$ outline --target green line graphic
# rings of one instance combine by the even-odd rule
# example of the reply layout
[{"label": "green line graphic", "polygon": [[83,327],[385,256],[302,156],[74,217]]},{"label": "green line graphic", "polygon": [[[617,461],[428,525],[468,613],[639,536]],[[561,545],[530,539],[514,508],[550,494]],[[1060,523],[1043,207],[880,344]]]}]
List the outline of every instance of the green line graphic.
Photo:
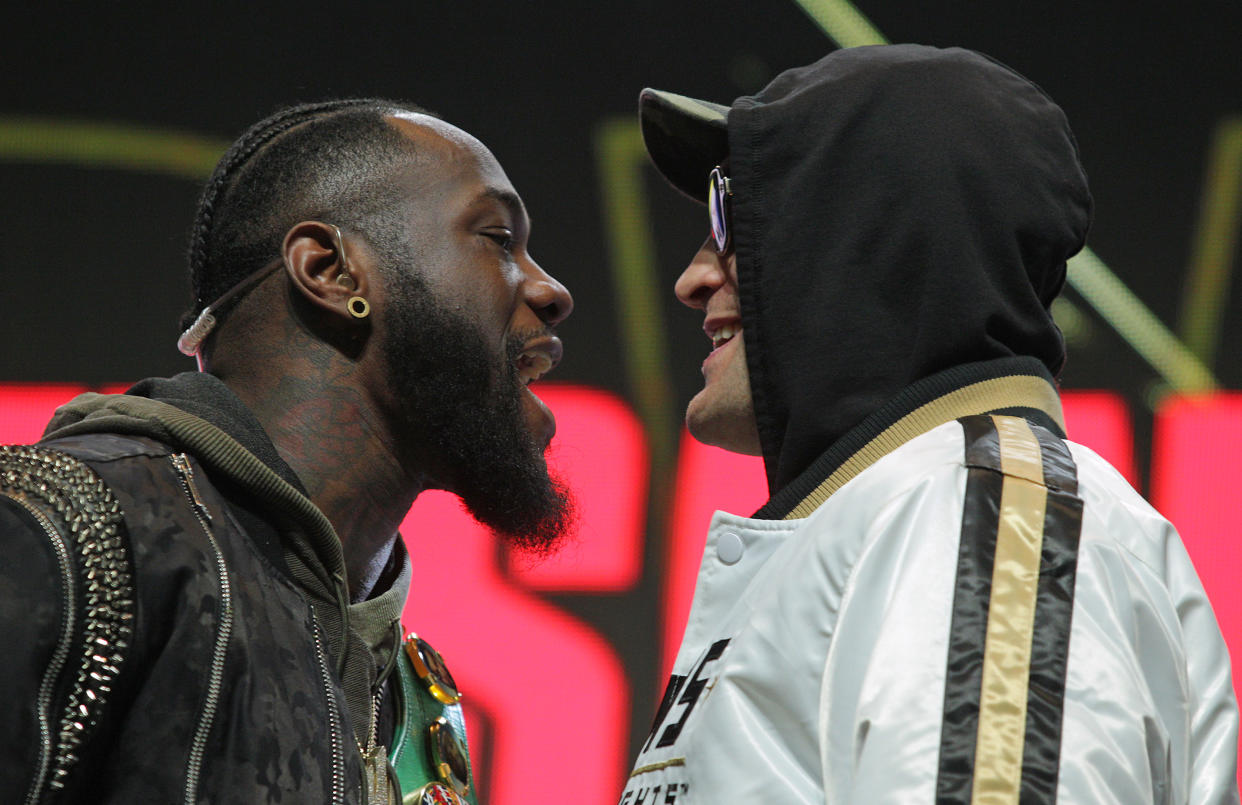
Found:
[{"label": "green line graphic", "polygon": [[[1179,393],[1200,393],[1214,390],[1218,385],[1211,372],[1089,248],[1070,260],[1067,281],[1097,312],[1111,326]],[[841,48],[886,43],[885,38],[849,0],[795,0],[805,13]]]},{"label": "green line graphic", "polygon": [[1217,383],[1210,371],[1125,285],[1090,249],[1086,249],[1070,260],[1068,277],[1072,286],[1095,310],[1112,327],[1175,389],[1184,393],[1206,393],[1216,389]]},{"label": "green line graphic", "polygon": [[795,0],[801,8],[839,47],[846,48],[869,45],[888,44],[887,40],[855,6],[847,0]]},{"label": "green line graphic", "polygon": [[[597,165],[614,288],[616,315],[620,318],[621,344],[632,399],[651,439],[653,476],[658,477],[672,469],[675,460],[680,424],[670,380],[661,296],[663,292],[657,279],[654,239],[643,184],[642,168],[647,158],[637,121],[629,117],[607,120],[598,127],[595,139]],[[653,491],[660,495],[667,485],[654,483]]]},{"label": "green line graphic", "polygon": [[1180,317],[1179,330],[1189,349],[1208,366],[1214,365],[1219,342],[1224,309],[1227,302],[1242,218],[1242,117],[1230,117],[1221,121],[1216,128],[1207,168],[1202,203],[1186,283],[1184,302]]},{"label": "green line graphic", "polygon": [[93,168],[113,168],[168,175],[178,178],[200,180],[209,176],[216,162],[228,146],[228,142],[182,132],[122,124],[28,116],[0,116],[0,161],[69,164]]}]

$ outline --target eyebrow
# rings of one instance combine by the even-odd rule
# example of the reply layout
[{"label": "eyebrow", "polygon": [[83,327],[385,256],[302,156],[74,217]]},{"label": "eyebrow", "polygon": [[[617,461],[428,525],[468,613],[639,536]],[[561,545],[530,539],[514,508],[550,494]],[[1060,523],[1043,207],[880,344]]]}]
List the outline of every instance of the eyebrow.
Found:
[{"label": "eyebrow", "polygon": [[499,202],[506,206],[514,217],[524,221],[528,228],[531,223],[531,219],[520,197],[513,191],[496,187],[487,187],[477,198],[488,198]]}]

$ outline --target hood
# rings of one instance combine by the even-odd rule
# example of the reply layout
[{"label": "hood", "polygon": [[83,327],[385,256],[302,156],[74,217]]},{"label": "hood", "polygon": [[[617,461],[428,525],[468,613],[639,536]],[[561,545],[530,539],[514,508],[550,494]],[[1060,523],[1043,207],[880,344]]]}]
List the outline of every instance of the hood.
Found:
[{"label": "hood", "polygon": [[[329,521],[308,497],[296,474],[280,457],[257,418],[223,382],[208,373],[186,372],[167,379],[147,379],[118,395],[84,393],[57,409],[41,441],[93,433],[114,433],[149,437],[195,456],[216,482],[234,485],[265,520],[270,520],[281,535],[284,564],[314,605],[325,627],[330,650],[344,662],[349,627],[348,596],[341,543]],[[262,534],[262,530],[251,530],[252,536]]]},{"label": "hood", "polygon": [[736,99],[727,116],[732,215],[748,370],[770,490],[777,493],[847,432],[912,384],[956,366],[1019,356],[1035,357],[1056,377],[1065,361],[1064,343],[1048,309],[1065,280],[1066,261],[1084,245],[1092,205],[1073,136],[1062,112],[1037,86],[989,58],[965,50],[903,45],[840,50],[809,66],[784,72],[757,94]]},{"label": "hood", "polygon": [[[335,658],[357,740],[364,744],[374,715],[371,694],[378,667],[385,665],[395,646],[387,641],[394,621],[399,621],[409,586],[409,561],[400,538],[389,560],[391,586],[373,598],[350,606],[342,545],[329,519],[312,503],[302,483],[279,454],[258,419],[222,381],[207,373],[186,372],[167,379],[157,378],[142,381],[121,395],[83,394],[57,409],[43,440],[92,433],[115,433],[145,436],[191,454],[205,467],[215,484],[233,487],[227,498],[237,506],[231,511],[244,525],[248,535],[278,568],[286,570],[310,603],[323,630],[329,653]],[[265,538],[273,526],[278,544],[269,545]]]},{"label": "hood", "polygon": [[[305,496],[306,490],[294,472],[279,455],[257,418],[225,384],[213,375],[187,371],[170,378],[151,378],[140,381],[121,395],[83,394],[58,408],[45,429],[44,439],[55,438],[71,426],[74,433],[82,433],[85,426],[96,432],[107,430],[97,425],[104,416],[126,418],[130,432],[145,429],[152,438],[168,441],[170,423],[182,419],[177,413],[161,406],[170,406],[185,414],[189,414],[229,435],[273,472]],[[150,400],[163,405],[150,407],[138,400]],[[89,420],[89,426],[78,425]]]},{"label": "hood", "polygon": [[340,542],[330,522],[309,498],[297,475],[281,458],[256,417],[222,381],[207,373],[185,372],[168,379],[154,378],[138,382],[123,395],[84,393],[58,408],[45,431],[43,441],[92,433],[116,433],[149,437],[196,456],[216,481],[234,485],[284,534],[301,536],[287,539],[286,558],[295,578],[320,598],[335,602],[344,598],[344,562]]}]

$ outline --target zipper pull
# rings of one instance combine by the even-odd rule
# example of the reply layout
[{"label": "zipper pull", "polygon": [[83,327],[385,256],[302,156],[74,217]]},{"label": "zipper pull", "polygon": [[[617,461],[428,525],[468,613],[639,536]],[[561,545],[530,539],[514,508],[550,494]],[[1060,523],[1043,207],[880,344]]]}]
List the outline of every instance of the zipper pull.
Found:
[{"label": "zipper pull", "polygon": [[213,516],[201,498],[200,494],[195,485],[192,466],[185,453],[177,453],[170,456],[172,462],[183,482],[193,504],[196,509],[206,520],[211,521]]}]

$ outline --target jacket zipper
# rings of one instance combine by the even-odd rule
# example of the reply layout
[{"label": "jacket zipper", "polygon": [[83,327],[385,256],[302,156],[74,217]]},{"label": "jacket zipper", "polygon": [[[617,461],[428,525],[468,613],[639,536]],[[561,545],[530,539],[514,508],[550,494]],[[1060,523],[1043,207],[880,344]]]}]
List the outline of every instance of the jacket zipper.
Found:
[{"label": "jacket zipper", "polygon": [[312,610],[312,623],[315,647],[325,694],[329,707],[329,714],[332,762],[332,803],[343,803],[345,794],[343,738],[341,734],[340,713],[336,697],[328,670],[327,658],[324,649],[317,618]]},{"label": "jacket zipper", "polygon": [[184,453],[170,454],[170,460],[180,479],[188,500],[208,540],[215,557],[221,599],[220,616],[209,674],[207,692],[191,746],[185,781],[184,802],[189,805],[196,801],[206,743],[219,701],[223,675],[223,667],[233,620],[231,590],[227,565],[208,523],[212,518],[195,485],[192,466]]},{"label": "jacket zipper", "polygon": [[55,552],[62,581],[64,616],[60,639],[45,672],[39,691],[36,705],[40,737],[40,752],[36,775],[25,799],[27,805],[37,802],[44,785],[51,758],[53,743],[50,708],[53,689],[70,651],[69,643],[75,626],[75,606],[74,581],[69,551],[62,537],[47,516],[35,506],[22,498],[4,495],[28,511],[40,525],[49,538]]}]

